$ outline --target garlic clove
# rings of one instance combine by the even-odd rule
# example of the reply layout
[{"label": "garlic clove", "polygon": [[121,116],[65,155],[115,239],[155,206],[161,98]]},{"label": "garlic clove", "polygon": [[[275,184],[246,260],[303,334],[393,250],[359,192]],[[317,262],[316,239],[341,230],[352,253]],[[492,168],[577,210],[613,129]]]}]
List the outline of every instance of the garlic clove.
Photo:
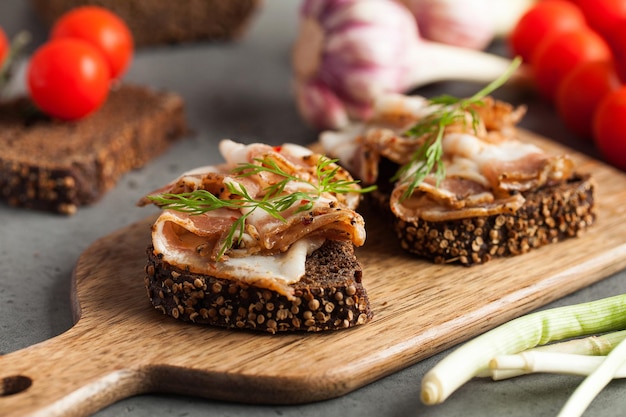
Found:
[{"label": "garlic clove", "polygon": [[292,66],[297,77],[308,79],[314,77],[318,70],[321,60],[321,52],[323,48],[325,38],[323,29],[314,19],[306,18],[300,22],[299,33],[294,45],[292,52]]},{"label": "garlic clove", "polygon": [[462,47],[480,50],[485,49],[494,38],[497,16],[493,15],[492,0],[401,0],[414,15],[420,31],[420,35],[429,40]]},{"label": "garlic clove", "polygon": [[322,82],[314,79],[306,81],[296,80],[294,88],[295,90],[296,102],[298,110],[303,119],[310,125],[317,128],[339,129],[349,124],[349,119],[346,107],[342,101],[335,93]]},{"label": "garlic clove", "polygon": [[539,0],[508,0],[504,1],[500,0],[490,0],[490,6],[495,16],[495,36],[499,38],[504,38],[508,36],[515,26],[523,14]]},{"label": "garlic clove", "polygon": [[[483,83],[489,83],[507,71],[511,64],[511,60],[497,55],[471,49],[454,46],[432,41],[422,40],[419,49],[412,51],[419,56],[414,59],[430,63],[427,65],[414,66],[413,77],[413,86],[422,86],[430,83],[448,80],[459,80]],[[528,68],[522,64],[509,80],[510,84],[516,83],[520,85],[526,84],[530,76]]]}]

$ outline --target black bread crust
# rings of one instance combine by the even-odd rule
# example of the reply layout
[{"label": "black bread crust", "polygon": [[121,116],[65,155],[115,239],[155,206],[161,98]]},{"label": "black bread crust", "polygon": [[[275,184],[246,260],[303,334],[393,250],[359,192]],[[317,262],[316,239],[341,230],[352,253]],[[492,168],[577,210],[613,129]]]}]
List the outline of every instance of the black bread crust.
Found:
[{"label": "black bread crust", "polygon": [[244,34],[254,13],[261,6],[261,0],[185,0],[181,1],[143,0],[31,0],[34,9],[44,23],[50,26],[64,13],[73,8],[86,5],[97,5],[111,10],[126,22],[133,35],[135,46],[147,46],[207,40],[222,41],[238,39]]},{"label": "black bread crust", "polygon": [[139,168],[166,150],[170,145],[188,132],[182,97],[170,92],[156,91],[140,86],[124,85],[112,90],[102,108],[82,120],[65,122],[51,119],[37,111],[29,100],[23,97],[0,103],[0,199],[13,206],[73,215],[80,206],[91,204],[100,199],[105,192],[115,186],[121,176],[128,171]]},{"label": "black bread crust", "polygon": [[345,242],[328,241],[311,255],[306,259],[306,275],[298,282],[291,285],[295,291],[295,299],[290,299],[274,291],[235,281],[189,272],[166,263],[159,254],[155,254],[152,246],[148,247],[145,283],[149,298],[156,309],[167,315],[183,321],[235,329],[244,329],[267,332],[274,334],[279,332],[300,331],[314,332],[349,328],[369,322],[373,316],[366,290],[362,284],[362,268],[355,256],[353,245]]},{"label": "black bread crust", "polygon": [[583,234],[596,220],[594,184],[590,175],[575,175],[572,179],[562,184],[544,187],[536,191],[525,193],[526,202],[519,210],[513,213],[437,222],[423,220],[409,221],[394,217],[394,228],[404,250],[437,263],[459,263],[466,266],[482,264],[494,258],[518,255],[545,245]]}]

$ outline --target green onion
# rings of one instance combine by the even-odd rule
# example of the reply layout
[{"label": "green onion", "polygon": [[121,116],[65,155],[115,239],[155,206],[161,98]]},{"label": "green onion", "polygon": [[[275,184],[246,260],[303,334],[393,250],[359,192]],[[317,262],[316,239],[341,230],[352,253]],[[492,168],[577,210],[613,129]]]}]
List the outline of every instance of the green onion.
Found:
[{"label": "green onion", "polygon": [[[531,349],[531,350],[512,355],[502,355],[498,356],[492,360],[491,365],[493,371],[508,371],[515,372],[519,375],[534,373],[553,373],[558,374],[581,375],[585,376],[592,374],[606,358],[605,356],[593,356],[554,352],[544,352]],[[622,378],[626,377],[626,366],[615,375],[616,378]]]},{"label": "green onion", "polygon": [[545,352],[555,352],[585,355],[595,355],[599,356],[608,354],[616,345],[626,338],[626,329],[597,336],[593,336],[569,340],[564,342],[550,344],[533,349],[534,350]]},{"label": "green onion", "polygon": [[421,399],[425,404],[430,405],[441,403],[463,384],[487,369],[491,360],[497,356],[516,353],[554,341],[589,335],[626,329],[626,294],[585,303],[545,310],[514,319],[466,343],[446,357],[427,373],[422,380]]},{"label": "green onion", "polygon": [[[580,375],[589,375],[604,360],[603,356],[608,354],[617,344],[626,338],[626,331],[619,331],[597,336],[575,339],[563,342],[550,344],[527,350],[517,354],[496,356],[490,363],[490,368],[477,376],[490,377],[495,381],[506,379],[530,373],[556,373]],[[619,378],[626,378],[626,366],[621,369]]]},{"label": "green onion", "polygon": [[577,388],[561,410],[557,417],[576,417],[582,414],[597,395],[615,376],[619,369],[626,361],[626,341],[622,341],[608,354],[606,358]]}]

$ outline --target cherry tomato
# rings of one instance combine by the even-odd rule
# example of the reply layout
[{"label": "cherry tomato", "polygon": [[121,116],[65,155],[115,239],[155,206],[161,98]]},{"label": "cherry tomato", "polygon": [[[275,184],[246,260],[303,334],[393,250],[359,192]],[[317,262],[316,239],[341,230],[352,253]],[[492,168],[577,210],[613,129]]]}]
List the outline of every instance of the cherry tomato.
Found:
[{"label": "cherry tomato", "polygon": [[564,0],[551,0],[537,3],[526,12],[518,21],[509,36],[509,44],[513,54],[521,56],[525,62],[532,63],[534,52],[541,41],[551,34],[569,30],[573,30],[587,26],[584,15],[576,5]]},{"label": "cherry tomato", "polygon": [[587,61],[576,66],[562,81],[557,89],[556,102],[557,111],[569,130],[582,137],[591,139],[593,114],[602,98],[611,91],[619,88],[620,84],[612,61],[608,60],[601,61]]},{"label": "cherry tomato", "polygon": [[617,24],[606,38],[613,54],[617,73],[621,81],[626,83],[626,18],[619,24]]},{"label": "cherry tomato", "polygon": [[601,153],[606,160],[613,165],[623,170],[626,170],[626,86],[611,92],[604,97],[596,110],[593,121],[593,130],[595,143]]},{"label": "cherry tomato", "polygon": [[110,84],[110,72],[108,64],[100,52],[90,44],[82,40],[69,38],[49,41],[38,49],[31,58],[27,72],[27,81],[31,97],[35,104],[44,112],[53,117],[65,120],[78,119],[87,115],[99,108],[108,95]]},{"label": "cherry tomato", "polygon": [[8,54],[10,46],[10,44],[4,31],[0,27],[0,66],[1,68],[4,62],[4,61]]},{"label": "cherry tomato", "polygon": [[572,69],[582,62],[594,60],[611,60],[611,52],[606,42],[603,38],[594,31],[588,28],[581,28],[576,30],[558,33],[547,38],[539,44],[533,56],[533,70],[536,86],[541,94],[549,100],[554,100],[556,93],[559,84]]},{"label": "cherry tomato", "polygon": [[626,1],[622,0],[577,0],[577,4],[583,13],[590,27],[591,27],[603,36],[608,36],[611,31],[615,28],[622,19],[626,18]]},{"label": "cherry tomato", "polygon": [[102,51],[110,65],[112,78],[120,78],[126,70],[130,62],[134,48],[132,35],[128,27],[122,19],[108,10],[98,6],[82,6],[71,10],[59,18],[54,25],[51,32],[50,39],[56,39],[69,37],[82,39],[93,44]]}]

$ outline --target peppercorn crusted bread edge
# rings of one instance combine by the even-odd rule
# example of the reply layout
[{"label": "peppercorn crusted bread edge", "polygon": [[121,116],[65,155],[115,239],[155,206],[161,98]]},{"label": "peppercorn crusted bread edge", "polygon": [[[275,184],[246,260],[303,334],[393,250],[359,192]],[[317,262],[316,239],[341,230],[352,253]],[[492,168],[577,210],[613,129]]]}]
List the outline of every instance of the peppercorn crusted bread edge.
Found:
[{"label": "peppercorn crusted bread edge", "polygon": [[579,236],[595,223],[597,217],[595,203],[594,182],[589,174],[574,176],[565,183],[546,187],[524,194],[526,201],[520,209],[513,213],[506,213],[488,216],[438,222],[428,221],[421,219],[414,221],[393,217],[395,231],[403,249],[438,264],[449,263],[459,263],[467,266],[484,263],[494,258],[519,255],[548,244]]},{"label": "peppercorn crusted bread edge", "polygon": [[150,245],[147,250],[148,260],[145,269],[145,284],[149,298],[155,308],[164,314],[183,321],[235,329],[244,329],[272,333],[295,331],[315,332],[350,328],[370,322],[373,316],[366,290],[361,282],[362,268],[357,260],[351,242],[326,241],[324,245],[307,257],[305,276],[298,282],[293,284],[295,298],[291,299],[274,291],[246,284],[240,281],[223,279],[189,272],[164,262]]}]

